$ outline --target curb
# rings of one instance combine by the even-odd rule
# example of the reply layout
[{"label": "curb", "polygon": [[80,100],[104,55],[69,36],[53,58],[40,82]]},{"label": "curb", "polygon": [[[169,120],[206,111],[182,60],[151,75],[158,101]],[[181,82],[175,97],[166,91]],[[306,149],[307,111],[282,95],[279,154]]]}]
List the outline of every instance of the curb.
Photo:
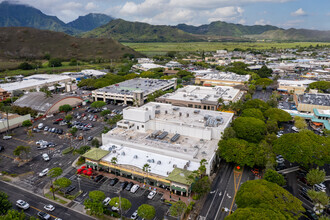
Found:
[{"label": "curb", "polygon": [[81,214],[87,217],[90,217],[92,219],[98,219],[81,212],[80,212],[74,209],[70,208],[66,206],[64,206],[60,203],[58,203],[58,202],[42,196],[34,193],[28,190],[16,185],[15,184],[3,181],[0,180],[0,182],[4,183],[8,185],[10,185],[24,191],[35,195],[36,196],[41,197],[39,198],[45,199],[53,203],[57,203],[56,204],[71,210],[72,211],[76,212],[77,213]]}]

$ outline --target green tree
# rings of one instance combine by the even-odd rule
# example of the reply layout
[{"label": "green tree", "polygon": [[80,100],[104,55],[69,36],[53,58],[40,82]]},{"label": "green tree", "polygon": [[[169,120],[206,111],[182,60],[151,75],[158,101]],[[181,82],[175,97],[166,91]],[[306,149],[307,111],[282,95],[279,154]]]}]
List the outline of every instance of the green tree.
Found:
[{"label": "green tree", "polygon": [[74,118],[73,117],[71,114],[69,114],[65,116],[65,120],[70,121]]},{"label": "green tree", "polygon": [[266,78],[261,78],[257,80],[256,79],[255,85],[259,85],[263,87],[264,89],[268,86],[272,84],[274,82],[270,79]]},{"label": "green tree", "polygon": [[317,135],[311,131],[307,130],[303,130],[298,133],[293,133],[285,134],[276,140],[273,145],[273,149],[275,153],[283,155],[284,158],[293,163],[296,162],[306,167],[309,165],[315,164],[319,166],[330,163],[330,140],[329,138]]},{"label": "green tree", "polygon": [[62,66],[62,62],[61,59],[57,58],[51,58],[48,63],[48,66],[51,67],[58,67]]},{"label": "green tree", "polygon": [[101,108],[107,104],[103,101],[96,101],[92,103],[91,106],[91,107],[96,108]]},{"label": "green tree", "polygon": [[59,107],[59,109],[60,112],[65,112],[67,114],[70,110],[71,112],[73,108],[68,104],[65,104]]},{"label": "green tree", "polygon": [[102,115],[100,116],[105,116],[111,113],[111,110],[103,110],[100,114]]},{"label": "green tree", "polygon": [[258,208],[246,207],[248,208],[239,208],[233,213],[225,218],[225,220],[247,220],[245,219],[254,220],[260,220],[258,219],[267,220],[275,220],[273,219],[280,220],[287,220],[287,217],[285,216],[280,212],[275,211],[270,209]]},{"label": "green tree", "polygon": [[223,140],[226,140],[230,138],[236,138],[236,134],[235,130],[231,127],[227,127],[224,131],[222,137]]},{"label": "green tree", "polygon": [[33,126],[32,125],[32,124],[31,120],[26,120],[22,122],[22,126],[27,127]]},{"label": "green tree", "polygon": [[59,177],[63,172],[62,168],[58,167],[53,167],[55,168],[50,169],[47,175],[48,176],[51,178],[51,183],[50,190],[53,194],[53,197],[55,201],[55,189],[53,183],[53,181],[54,177],[56,181],[57,177]]},{"label": "green tree", "polygon": [[106,196],[105,196],[104,192],[96,190],[92,191],[90,191],[89,194],[89,198],[93,200],[94,201],[99,202],[103,202],[103,200],[104,200]]},{"label": "green tree", "polygon": [[89,146],[84,145],[86,146],[82,146],[79,148],[80,149],[74,150],[81,155],[82,155],[91,149],[91,147]]},{"label": "green tree", "polygon": [[108,124],[111,125],[116,125],[117,122],[123,119],[123,116],[119,114],[116,115],[108,120]]},{"label": "green tree", "polygon": [[248,100],[248,101],[244,103],[243,107],[243,111],[245,109],[251,108],[255,108],[261,110],[261,112],[265,112],[269,107],[269,105],[263,101],[259,99],[251,99],[253,100]]},{"label": "green tree", "polygon": [[33,66],[27,62],[25,62],[21,63],[18,67],[18,69],[25,70],[29,70],[33,69]]},{"label": "green tree", "polygon": [[259,119],[263,121],[265,119],[263,113],[258,109],[253,108],[249,108],[244,110],[243,109],[241,116],[242,117],[251,117]]},{"label": "green tree", "polygon": [[[11,209],[9,210],[8,210],[6,214],[0,216],[0,220],[25,220],[27,216],[26,215],[23,210],[19,211],[17,210]],[[32,220],[32,218],[29,219]]]},{"label": "green tree", "polygon": [[273,70],[269,68],[265,65],[263,65],[257,72],[257,73],[261,78],[265,78],[270,77],[273,72]]},{"label": "green tree", "polygon": [[121,208],[122,211],[125,211],[130,209],[132,205],[130,201],[128,199],[124,198],[121,197],[119,202],[119,197],[115,197],[113,198],[112,198],[109,204],[111,206],[112,206],[116,207]]},{"label": "green tree", "polygon": [[294,123],[295,127],[296,127],[300,130],[305,129],[307,128],[307,124],[304,118],[297,116],[294,117],[295,122]]},{"label": "green tree", "polygon": [[269,134],[273,133],[277,133],[279,129],[278,126],[278,122],[275,120],[268,120],[266,123],[267,130]]},{"label": "green tree", "polygon": [[93,146],[97,148],[100,146],[99,140],[96,138],[94,138],[91,143],[92,145]]},{"label": "green tree", "polygon": [[307,193],[310,198],[314,203],[315,204],[319,203],[323,205],[324,207],[329,205],[329,199],[328,195],[324,192],[320,191],[318,192],[314,190],[308,190]]},{"label": "green tree", "polygon": [[104,192],[96,190],[89,192],[89,198],[84,202],[85,208],[90,210],[91,215],[102,216],[104,212],[105,208],[103,204],[104,203],[102,203],[106,196],[105,196]]},{"label": "green tree", "polygon": [[70,61],[69,65],[72,66],[76,66],[78,64],[77,59],[73,58],[70,60]]},{"label": "green tree", "polygon": [[77,133],[78,129],[76,127],[72,127],[69,131],[73,136]]},{"label": "green tree", "polygon": [[31,147],[29,146],[25,146],[19,145],[21,146],[18,146],[14,149],[13,154],[16,156],[20,158],[20,157],[23,151],[25,154],[26,158],[28,157],[28,153],[31,151]]},{"label": "green tree", "polygon": [[318,82],[314,82],[308,85],[310,86],[307,88],[312,89],[316,89],[322,92],[327,92],[327,90],[330,90],[330,82],[326,81],[316,81]]},{"label": "green tree", "polygon": [[255,118],[249,117],[238,117],[233,123],[233,127],[236,133],[237,137],[241,138],[250,142],[258,143],[261,139],[263,139],[266,133],[266,127],[265,123],[261,120]]},{"label": "green tree", "polygon": [[180,217],[185,210],[186,210],[187,206],[184,202],[180,200],[180,201],[175,202],[170,208],[169,211],[171,215],[172,216],[176,217]]},{"label": "green tree", "polygon": [[196,193],[200,196],[205,195],[211,188],[211,183],[208,176],[204,176],[204,177],[198,179],[192,186],[192,191]]},{"label": "green tree", "polygon": [[156,212],[155,208],[153,206],[146,204],[141,204],[143,205],[139,206],[137,213],[140,217],[148,220],[152,220],[155,216]]},{"label": "green tree", "polygon": [[71,180],[65,177],[60,177],[62,178],[59,178],[54,181],[54,185],[58,187],[60,188],[58,189],[63,189],[69,187],[71,184],[72,183]]},{"label": "green tree", "polygon": [[267,169],[265,175],[264,174],[264,179],[270,182],[272,182],[278,184],[280,186],[284,186],[286,182],[283,176],[283,175],[280,174],[274,170],[270,169]]},{"label": "green tree", "polygon": [[12,208],[12,206],[8,198],[8,195],[5,193],[1,191],[0,192],[0,215],[4,215],[6,214],[8,210]]},{"label": "green tree", "polygon": [[278,122],[286,122],[292,120],[292,116],[288,113],[285,111],[281,109],[275,108],[270,108],[264,112],[265,117],[269,119],[267,120],[274,120]]},{"label": "green tree", "polygon": [[287,219],[297,219],[302,216],[302,214],[305,210],[302,205],[302,202],[287,191],[278,185],[274,183],[269,182],[265,180],[259,179],[261,180],[254,180],[248,181],[242,184],[237,194],[236,198],[236,202],[238,209],[243,208],[256,208],[269,209],[278,212],[282,213]]},{"label": "green tree", "polygon": [[317,169],[312,169],[307,173],[306,178],[307,182],[314,187],[315,184],[319,184],[323,182],[324,182],[326,174],[324,170],[319,170],[319,167],[315,168]]}]

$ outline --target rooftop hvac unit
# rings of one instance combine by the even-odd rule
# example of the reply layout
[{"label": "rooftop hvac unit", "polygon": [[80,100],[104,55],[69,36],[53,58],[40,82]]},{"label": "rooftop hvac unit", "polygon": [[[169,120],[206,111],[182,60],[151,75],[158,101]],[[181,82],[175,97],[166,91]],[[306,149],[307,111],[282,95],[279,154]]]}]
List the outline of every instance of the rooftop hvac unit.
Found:
[{"label": "rooftop hvac unit", "polygon": [[125,152],[122,152],[121,155],[124,156],[125,156]]},{"label": "rooftop hvac unit", "polygon": [[148,159],[147,162],[152,163],[156,162],[153,160],[155,159]]},{"label": "rooftop hvac unit", "polygon": [[175,164],[173,164],[173,168],[177,168],[177,165]]},{"label": "rooftop hvac unit", "polygon": [[179,107],[174,107],[173,110],[176,111],[180,109]]},{"label": "rooftop hvac unit", "polygon": [[186,117],[189,117],[189,113],[186,113]]},{"label": "rooftop hvac unit", "polygon": [[175,134],[171,139],[170,141],[173,142],[177,141],[179,139],[180,135],[181,134]]},{"label": "rooftop hvac unit", "polygon": [[136,159],[139,157],[136,155],[134,155],[133,158]]},{"label": "rooftop hvac unit", "polygon": [[182,113],[180,111],[179,114],[180,118],[182,115]]},{"label": "rooftop hvac unit", "polygon": [[172,172],[169,171],[167,171],[167,175],[168,175]]},{"label": "rooftop hvac unit", "polygon": [[196,114],[200,113],[200,110],[194,110],[195,115]]},{"label": "rooftop hvac unit", "polygon": [[153,138],[156,138],[160,133],[162,131],[157,130],[155,131],[151,134],[152,139]]},{"label": "rooftop hvac unit", "polygon": [[187,165],[184,165],[184,170],[187,170]]},{"label": "rooftop hvac unit", "polygon": [[156,105],[156,108],[159,108],[160,106],[161,105]]},{"label": "rooftop hvac unit", "polygon": [[165,138],[168,134],[168,132],[164,131],[164,132],[160,134],[157,138],[161,140]]},{"label": "rooftop hvac unit", "polygon": [[160,110],[155,110],[155,114],[160,114]]},{"label": "rooftop hvac unit", "polygon": [[166,115],[168,113],[166,109],[165,112]]},{"label": "rooftop hvac unit", "polygon": [[160,165],[161,165],[161,161],[157,161],[157,164]]}]

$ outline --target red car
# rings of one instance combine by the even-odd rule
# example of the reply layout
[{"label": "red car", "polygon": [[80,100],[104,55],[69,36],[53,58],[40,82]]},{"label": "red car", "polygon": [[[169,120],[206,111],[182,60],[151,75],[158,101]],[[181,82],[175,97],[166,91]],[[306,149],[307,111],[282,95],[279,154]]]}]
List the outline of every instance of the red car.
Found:
[{"label": "red car", "polygon": [[55,120],[57,121],[63,121],[63,118],[59,118],[57,119]]},{"label": "red car", "polygon": [[83,117],[87,115],[84,113],[80,116]]}]

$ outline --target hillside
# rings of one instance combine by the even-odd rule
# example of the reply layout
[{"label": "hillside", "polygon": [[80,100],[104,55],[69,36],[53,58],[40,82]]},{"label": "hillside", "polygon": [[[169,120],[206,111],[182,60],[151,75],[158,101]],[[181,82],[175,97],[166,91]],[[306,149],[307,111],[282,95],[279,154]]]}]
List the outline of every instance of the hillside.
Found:
[{"label": "hillside", "polygon": [[65,32],[69,33],[73,33],[73,30],[69,30],[69,29],[65,27],[65,23],[60,20],[55,16],[50,16],[46,15],[39,10],[35,8],[26,5],[16,4],[5,1],[0,4],[0,26],[3,27],[35,27],[33,28],[48,30]]},{"label": "hillside", "polygon": [[66,27],[72,28],[84,32],[92,30],[105,24],[114,19],[110,16],[104,14],[92,13],[91,13],[84,16],[80,16],[75,20],[66,24]]},{"label": "hillside", "polygon": [[68,59],[75,58],[85,60],[98,58],[111,59],[122,58],[125,53],[133,54],[137,57],[141,57],[140,54],[112,39],[90,39],[76,38],[61,32],[54,32],[46,30],[40,30],[32,28],[20,27],[4,27],[0,29],[0,59],[6,60],[11,59],[42,59],[47,52],[52,57],[56,57],[64,59]]},{"label": "hillside", "polygon": [[151,25],[146,23],[136,22],[131,22],[120,19],[116,19],[111,21],[107,24],[93,30],[82,35],[83,37],[98,38],[108,38],[110,37],[117,40],[121,42],[179,42],[198,41],[202,39],[185,32],[174,27],[163,25]]},{"label": "hillside", "polygon": [[274,26],[268,25],[256,25],[250,26],[238,24],[229,23],[220,21],[216,21],[209,24],[198,26],[194,26],[190,25],[182,24],[177,25],[176,27],[181,30],[192,34],[204,35],[223,36],[240,37],[244,35],[259,34],[260,34],[266,31],[273,30],[278,30],[279,28]]},{"label": "hillside", "polygon": [[320,31],[316,30],[300,29],[295,29],[291,28],[291,29],[284,30],[280,30],[268,31],[263,33],[259,35],[247,36],[248,37],[261,40],[265,39],[270,40],[291,41],[314,41],[329,42],[330,40],[330,31]]}]

